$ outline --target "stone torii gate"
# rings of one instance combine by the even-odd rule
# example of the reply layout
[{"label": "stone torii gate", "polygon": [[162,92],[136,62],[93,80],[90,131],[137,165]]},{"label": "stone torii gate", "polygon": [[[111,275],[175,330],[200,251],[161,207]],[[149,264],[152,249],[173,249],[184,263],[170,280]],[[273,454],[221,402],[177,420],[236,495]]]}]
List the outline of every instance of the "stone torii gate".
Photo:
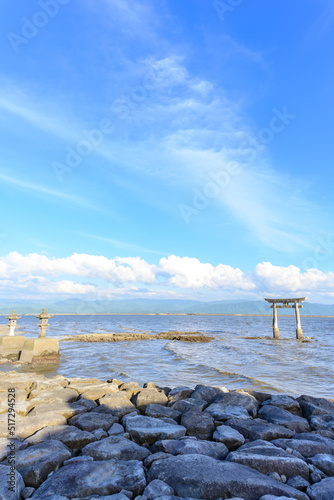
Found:
[{"label": "stone torii gate", "polygon": [[303,298],[280,299],[276,299],[264,298],[268,303],[273,304],[269,307],[273,308],[273,338],[279,339],[279,331],[277,317],[277,308],[295,308],[296,322],[296,339],[302,339],[303,337],[300,319],[299,308],[303,308],[302,304],[308,297],[301,297]]}]

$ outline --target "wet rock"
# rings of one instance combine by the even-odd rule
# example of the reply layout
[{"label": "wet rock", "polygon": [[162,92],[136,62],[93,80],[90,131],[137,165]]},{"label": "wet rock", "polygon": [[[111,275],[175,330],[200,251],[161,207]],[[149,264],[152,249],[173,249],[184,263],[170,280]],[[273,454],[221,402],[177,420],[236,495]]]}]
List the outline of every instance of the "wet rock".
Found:
[{"label": "wet rock", "polygon": [[187,429],[187,435],[195,436],[199,439],[210,440],[215,429],[214,420],[212,416],[204,412],[194,409],[195,410],[190,410],[182,415],[181,420],[181,425]]},{"label": "wet rock", "polygon": [[132,402],[135,404],[136,408],[142,412],[145,412],[146,408],[149,404],[155,404],[165,406],[168,402],[168,398],[163,390],[151,389],[142,389],[132,397]]},{"label": "wet rock", "polygon": [[247,420],[249,419],[231,418],[225,424],[235,429],[243,435],[247,439],[254,440],[261,439],[269,441],[280,438],[290,438],[294,436],[295,432],[283,426],[272,424],[261,419]]},{"label": "wet rock", "polygon": [[146,408],[145,415],[156,418],[163,417],[167,417],[173,419],[177,422],[180,420],[182,413],[172,408],[164,406],[157,404],[149,404]]},{"label": "wet rock", "polygon": [[59,414],[63,416],[68,419],[75,415],[83,413],[87,411],[85,407],[76,403],[55,403],[53,404],[40,404],[35,407],[29,412],[29,416],[40,416],[44,413],[52,412],[54,414]]},{"label": "wet rock", "polygon": [[224,444],[220,443],[201,440],[191,439],[174,440],[170,439],[171,440],[164,440],[156,442],[153,447],[152,451],[157,452],[162,451],[160,452],[168,453],[174,455],[196,454],[200,454],[210,456],[219,460],[224,460],[228,454],[228,449]]},{"label": "wet rock", "polygon": [[102,405],[95,410],[99,412],[106,411],[110,413],[119,418],[121,418],[125,415],[137,410],[133,403],[129,400],[130,396],[126,391],[122,391],[122,392],[111,394],[102,398],[98,400],[99,405]]},{"label": "wet rock", "polygon": [[[8,483],[9,475],[12,467],[0,464],[0,500],[20,500],[22,492],[25,486],[23,479],[21,475],[18,471],[14,471],[15,477],[10,483]],[[14,489],[14,491],[8,489],[9,487]]]},{"label": "wet rock", "polygon": [[7,457],[10,453],[11,455],[11,450],[13,450],[12,453],[24,449],[28,446],[28,443],[22,440],[16,438],[10,439],[12,438],[1,437],[0,440],[0,461]]},{"label": "wet rock", "polygon": [[111,426],[112,427],[108,430],[108,434],[109,436],[116,435],[124,434],[125,433],[125,429],[124,428],[121,424],[117,423],[116,423]]},{"label": "wet rock", "polygon": [[107,460],[105,461],[92,461],[77,462],[64,466],[47,479],[36,491],[32,498],[35,500],[42,500],[47,495],[61,495],[71,498],[82,498],[95,495],[109,495],[118,493],[123,489],[131,491],[135,495],[139,495],[144,489],[146,485],[145,474],[142,464],[138,461],[134,460],[129,461]]},{"label": "wet rock", "polygon": [[205,401],[198,399],[189,398],[184,400],[180,400],[174,403],[172,406],[173,409],[182,413],[184,413],[192,409],[196,408],[201,411],[206,407],[207,407],[208,403]]},{"label": "wet rock", "polygon": [[309,462],[315,466],[328,476],[334,476],[334,456],[330,454],[318,454],[309,459]]},{"label": "wet rock", "polygon": [[264,419],[271,423],[284,426],[298,433],[306,432],[310,432],[311,430],[310,426],[307,420],[302,417],[295,415],[284,409],[275,406],[269,405],[265,405],[260,409],[258,413],[259,417]]},{"label": "wet rock", "polygon": [[226,460],[232,462],[241,464],[255,469],[264,474],[275,472],[280,475],[284,475],[287,477],[294,475],[299,475],[308,481],[309,477],[309,468],[305,461],[292,456],[288,453],[270,443],[265,443],[265,446],[261,442],[256,445],[256,441],[252,447],[246,445],[242,446],[236,451],[230,453]]},{"label": "wet rock", "polygon": [[310,485],[308,481],[307,481],[303,478],[301,476],[297,475],[298,476],[293,476],[289,477],[286,484],[299,490],[300,491],[306,492],[308,486]]},{"label": "wet rock", "polygon": [[327,430],[334,431],[334,414],[331,414],[315,415],[314,414],[309,418],[312,429],[317,430]]},{"label": "wet rock", "polygon": [[80,429],[84,431],[90,432],[96,429],[102,428],[103,430],[108,431],[112,425],[118,421],[118,418],[111,414],[103,413],[99,413],[93,410],[92,412],[79,415],[72,417],[69,421],[69,425],[74,425]]},{"label": "wet rock", "polygon": [[34,434],[26,439],[26,442],[30,444],[35,444],[45,442],[51,440],[55,440],[60,441],[64,444],[71,449],[79,449],[83,447],[92,442],[96,441],[96,437],[92,433],[85,431],[79,429],[78,427],[70,425],[62,425],[60,426],[46,427],[38,431]]},{"label": "wet rock", "polygon": [[133,440],[139,444],[147,443],[147,444],[151,445],[156,441],[164,439],[176,439],[185,435],[186,431],[185,427],[181,425],[166,423],[159,419],[145,416],[129,416],[123,418],[123,423],[127,432],[128,432]]},{"label": "wet rock", "polygon": [[245,439],[243,435],[236,430],[231,427],[226,425],[218,426],[213,434],[213,440],[222,443],[231,451],[233,451],[238,448],[245,443]]},{"label": "wet rock", "polygon": [[45,443],[38,444],[17,452],[15,458],[17,471],[21,474],[26,486],[30,486],[36,488],[42,484],[50,473],[58,469],[62,465],[65,460],[69,459],[72,455],[69,449],[61,442],[53,440],[50,440]]},{"label": "wet rock", "polygon": [[82,454],[92,456],[96,460],[108,460],[112,459],[127,460],[143,460],[150,455],[150,451],[127,439],[121,436],[111,436],[100,441],[89,444],[82,449]]},{"label": "wet rock", "polygon": [[237,406],[229,405],[221,403],[213,403],[205,409],[205,412],[209,413],[215,420],[220,421],[226,421],[231,418],[241,418],[252,419],[248,412],[245,408],[241,406]]},{"label": "wet rock", "polygon": [[[16,418],[16,437],[23,439],[31,435],[35,432],[47,426],[61,425],[65,425],[67,422],[65,418],[61,415],[49,412],[41,415],[29,416]],[[0,422],[0,436],[7,436],[8,432],[8,425],[4,422]]]},{"label": "wet rock", "polygon": [[216,387],[218,386],[213,387],[202,385],[197,385],[191,395],[192,400],[193,399],[197,399],[205,401],[210,404],[216,400],[218,398],[219,398],[226,393],[228,393],[228,389],[224,387]]},{"label": "wet rock", "polygon": [[219,461],[205,455],[185,455],[172,457],[164,460],[154,462],[148,472],[148,481],[155,479],[160,479],[173,487],[176,495],[183,497],[190,496],[196,498],[204,498],[208,500],[214,500],[218,498],[228,498],[234,496],[239,496],[246,500],[255,500],[266,494],[283,495],[302,500],[307,500],[307,496],[303,493],[268,477],[248,467],[242,465],[224,461]]},{"label": "wet rock", "polygon": [[318,398],[306,395],[302,395],[297,399],[303,412],[304,417],[308,419],[311,415],[324,414],[334,414],[334,403],[324,398]]},{"label": "wet rock", "polygon": [[272,405],[285,410],[289,411],[289,412],[298,416],[302,416],[302,411],[300,406],[297,400],[287,395],[279,394],[281,395],[273,395],[269,398],[262,402],[262,406],[269,405],[267,404]]},{"label": "wet rock", "polygon": [[254,418],[256,417],[258,412],[259,404],[256,398],[248,393],[244,391],[240,390],[235,390],[222,395],[218,398],[216,398],[215,402],[233,406],[240,406],[246,409],[250,415]]},{"label": "wet rock", "polygon": [[318,454],[324,454],[331,453],[330,449],[327,444],[319,441],[314,441],[303,439],[276,439],[272,441],[274,445],[280,447],[284,449],[290,448],[297,451],[299,453],[305,458],[309,458],[314,456]]},{"label": "wet rock", "polygon": [[158,479],[155,479],[146,487],[143,493],[144,496],[149,500],[154,500],[159,497],[164,496],[164,495],[168,497],[173,496],[174,492],[173,488],[168,485],[164,482]]},{"label": "wet rock", "polygon": [[334,477],[329,477],[331,478],[326,478],[319,482],[308,487],[307,490],[307,494],[311,500],[329,500],[333,499],[334,485]]}]

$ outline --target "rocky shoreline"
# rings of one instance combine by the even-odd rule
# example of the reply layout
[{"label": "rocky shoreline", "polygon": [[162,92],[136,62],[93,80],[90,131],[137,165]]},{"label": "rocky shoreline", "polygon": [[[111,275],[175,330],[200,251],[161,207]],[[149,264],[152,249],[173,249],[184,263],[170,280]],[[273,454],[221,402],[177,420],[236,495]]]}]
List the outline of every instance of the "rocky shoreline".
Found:
[{"label": "rocky shoreline", "polygon": [[[148,383],[141,387],[135,382],[124,383],[117,379],[107,380],[70,378],[59,376],[48,378],[38,373],[18,373],[14,372],[0,374],[0,500],[16,500],[31,498],[35,500],[99,499],[110,500],[170,500],[181,498],[192,500],[201,499],[268,500],[292,498],[299,500],[334,500],[334,401],[305,395],[298,398],[288,396],[205,386],[167,388]],[[16,469],[15,488],[9,489],[13,463]]]},{"label": "rocky shoreline", "polygon": [[169,331],[167,332],[161,332],[157,334],[131,332],[117,333],[98,333],[74,335],[61,339],[64,341],[87,342],[116,342],[125,341],[154,340],[168,340],[190,342],[197,342],[206,343],[211,341],[214,338],[197,331],[192,332],[176,331]]}]

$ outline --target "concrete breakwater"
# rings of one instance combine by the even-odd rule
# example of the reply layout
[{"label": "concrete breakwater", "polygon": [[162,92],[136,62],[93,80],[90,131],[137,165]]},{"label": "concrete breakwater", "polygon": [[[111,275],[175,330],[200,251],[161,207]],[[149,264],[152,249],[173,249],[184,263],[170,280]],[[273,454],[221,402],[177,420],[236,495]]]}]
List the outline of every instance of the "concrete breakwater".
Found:
[{"label": "concrete breakwater", "polygon": [[329,500],[333,498],[334,484],[334,402],[327,399],[308,396],[293,397],[253,391],[234,390],[230,391],[223,387],[199,385],[195,387],[161,387],[149,382],[140,387],[136,382],[125,382],[115,379],[108,380],[56,377],[48,378],[36,373],[18,373],[14,371],[0,376],[0,498],[8,500],[27,498],[42,500],[90,499],[95,498],[115,500],[171,500],[179,498],[214,500],[218,499],[269,500],[291,498],[302,500]]}]

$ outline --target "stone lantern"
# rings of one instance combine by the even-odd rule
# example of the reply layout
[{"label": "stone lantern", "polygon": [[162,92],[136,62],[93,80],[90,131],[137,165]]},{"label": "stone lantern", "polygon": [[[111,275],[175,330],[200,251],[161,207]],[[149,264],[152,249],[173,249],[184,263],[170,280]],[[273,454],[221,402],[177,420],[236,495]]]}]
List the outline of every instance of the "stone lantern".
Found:
[{"label": "stone lantern", "polygon": [[12,361],[17,361],[19,357],[25,341],[25,336],[14,335],[15,328],[16,326],[16,322],[20,317],[16,315],[14,309],[11,315],[5,317],[9,320],[9,334],[4,336],[0,336],[0,357],[6,358]]},{"label": "stone lantern", "polygon": [[48,323],[48,319],[53,317],[53,315],[49,314],[46,313],[46,309],[44,307],[43,310],[41,314],[34,316],[40,320],[38,325],[40,330],[39,333],[39,338],[45,338],[46,336],[46,329],[49,325]]},{"label": "stone lantern", "polygon": [[17,325],[16,324],[17,319],[20,319],[20,316],[18,316],[15,314],[15,310],[13,310],[11,315],[5,317],[9,320],[9,336],[14,336],[14,332]]},{"label": "stone lantern", "polygon": [[59,363],[60,359],[59,350],[59,340],[56,338],[46,338],[46,328],[49,326],[48,319],[53,317],[53,315],[47,313],[45,307],[40,315],[34,315],[39,321],[38,328],[39,326],[39,337],[37,338],[25,340],[21,355],[19,359],[22,363],[37,364],[54,364]]}]

